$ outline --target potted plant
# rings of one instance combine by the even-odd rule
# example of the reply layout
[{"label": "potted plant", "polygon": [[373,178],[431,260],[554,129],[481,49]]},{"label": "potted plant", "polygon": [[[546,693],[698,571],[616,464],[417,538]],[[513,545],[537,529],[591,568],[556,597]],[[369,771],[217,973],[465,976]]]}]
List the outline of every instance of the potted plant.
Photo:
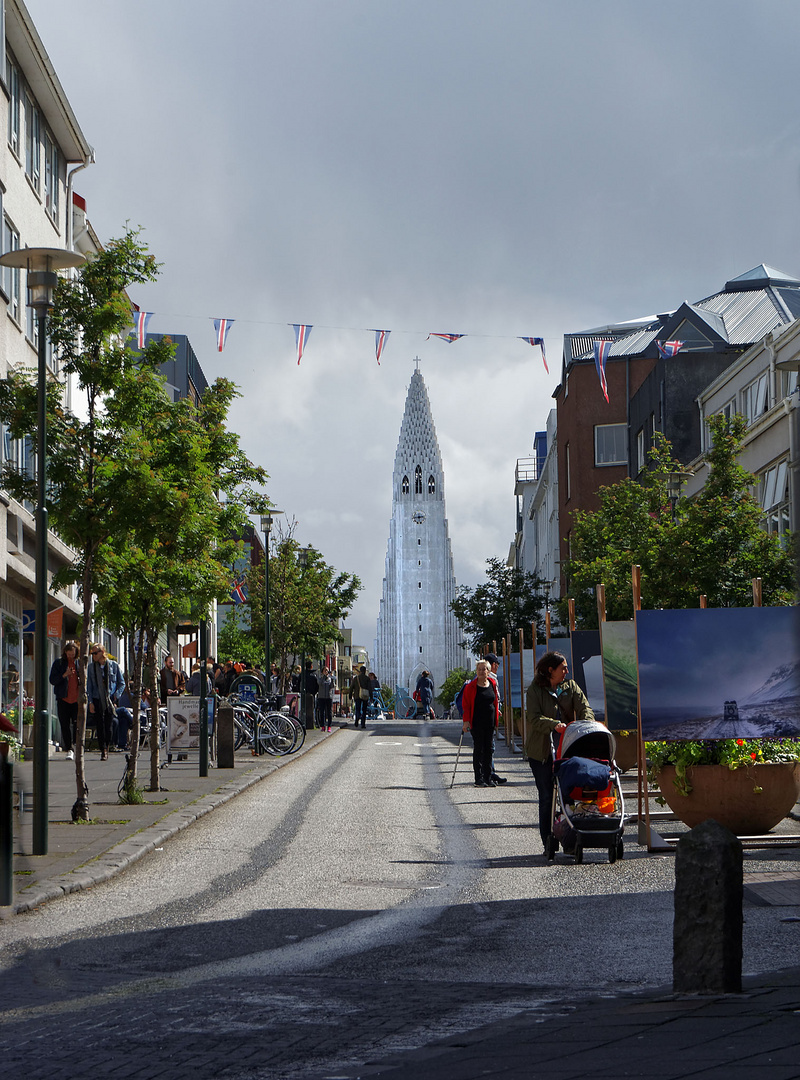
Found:
[{"label": "potted plant", "polygon": [[692,828],[711,817],[738,835],[758,835],[769,831],[788,815],[800,795],[800,738],[765,738],[646,743],[649,782],[659,787],[662,803],[666,803],[679,819]]},{"label": "potted plant", "polygon": [[11,757],[18,757],[22,751],[22,746],[17,737],[17,733],[15,725],[7,715],[0,712],[0,759]]}]

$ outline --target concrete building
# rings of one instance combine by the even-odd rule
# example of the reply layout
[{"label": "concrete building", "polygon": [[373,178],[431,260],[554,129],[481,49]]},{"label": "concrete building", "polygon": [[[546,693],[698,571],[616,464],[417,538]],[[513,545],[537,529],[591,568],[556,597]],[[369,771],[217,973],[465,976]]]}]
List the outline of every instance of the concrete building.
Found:
[{"label": "concrete building", "polygon": [[418,367],[410,381],[394,464],[392,512],[375,649],[375,671],[382,683],[414,689],[421,670],[428,669],[437,689],[453,668],[468,666],[469,658],[461,645],[464,635],[449,606],[457,593],[445,506],[443,467],[426,387]]},{"label": "concrete building", "polygon": [[[26,247],[73,248],[78,237],[77,250],[85,250],[94,242],[90,232],[83,229],[85,206],[73,202],[73,176],[93,160],[93,152],[79,126],[29,14],[21,0],[8,0],[0,7],[1,69],[4,94],[0,94],[1,124],[8,137],[0,147],[0,222],[3,254]],[[32,693],[33,639],[30,615],[34,606],[34,578],[35,526],[31,506],[19,504],[0,490],[0,707],[15,718],[21,718],[24,700]],[[0,322],[0,378],[5,378],[11,369],[36,367],[38,338],[33,310],[26,305],[26,271],[6,268],[0,274],[0,295],[6,306],[6,318]],[[73,588],[50,596],[49,605],[56,615],[48,662],[61,651],[62,636],[73,632],[81,609]],[[0,449],[4,461],[15,461],[35,469],[33,447],[25,441],[12,441],[6,431],[0,432]],[[49,563],[51,573],[72,560],[72,553],[50,532]],[[52,372],[60,374],[52,354],[48,361]]]},{"label": "concrete building", "polygon": [[[776,366],[784,360],[800,360],[800,319],[770,334],[744,353],[697,397],[703,436],[703,453],[710,447],[709,417],[719,414],[730,417],[738,413],[746,418],[748,426],[739,460],[741,465],[757,477],[754,493],[764,512],[764,529],[788,541],[789,534],[800,529],[800,447],[797,442],[798,372],[782,370]],[[692,472],[684,493],[691,496],[702,488],[708,476],[707,466],[699,456],[687,466]]]},{"label": "concrete building", "polygon": [[538,575],[551,602],[560,597],[560,551],[558,521],[558,467],[556,429],[556,409],[550,409],[546,430],[534,433],[534,457],[517,460],[515,475],[515,489],[517,526],[511,561],[512,565],[526,572]]}]

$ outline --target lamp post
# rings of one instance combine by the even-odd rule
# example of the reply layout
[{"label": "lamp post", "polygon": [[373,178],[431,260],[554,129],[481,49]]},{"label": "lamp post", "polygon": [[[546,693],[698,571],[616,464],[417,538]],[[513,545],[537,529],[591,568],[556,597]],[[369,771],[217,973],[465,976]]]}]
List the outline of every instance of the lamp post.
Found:
[{"label": "lamp post", "polygon": [[46,505],[47,464],[46,417],[47,383],[47,314],[53,303],[54,290],[58,282],[57,270],[80,266],[85,258],[78,253],[52,248],[27,248],[7,253],[0,257],[0,265],[27,270],[28,304],[36,311],[38,333],[37,485],[35,570],[34,687],[35,707],[33,729],[33,802],[32,847],[33,855],[46,855],[48,850],[49,718],[49,695],[47,662],[48,520]]},{"label": "lamp post", "polygon": [[677,470],[669,473],[666,481],[667,493],[671,508],[671,513],[674,520],[676,515],[677,505],[680,498],[682,487],[692,474],[686,471]]},{"label": "lamp post", "polygon": [[[796,533],[800,527],[800,355],[786,360],[776,361],[776,369],[783,371],[793,371],[797,373],[797,382],[793,394],[796,398],[793,409],[794,421],[794,430],[790,430],[790,503],[792,510],[792,518],[789,523],[790,529]],[[800,543],[795,546],[796,565],[795,586],[796,593],[800,594]]]},{"label": "lamp post", "polygon": [[264,622],[265,644],[265,677],[267,681],[267,690],[270,690],[271,666],[271,632],[270,609],[269,572],[269,549],[271,529],[274,521],[274,516],[284,512],[277,510],[272,510],[260,517],[260,526],[265,538],[265,611]]},{"label": "lamp post", "polygon": [[[305,648],[304,644],[301,653],[300,696],[301,712],[301,720],[303,727],[307,727],[306,704],[306,678],[305,665],[306,661]],[[308,547],[299,549],[297,557],[297,561],[303,575],[308,565],[309,553],[312,547]]]}]

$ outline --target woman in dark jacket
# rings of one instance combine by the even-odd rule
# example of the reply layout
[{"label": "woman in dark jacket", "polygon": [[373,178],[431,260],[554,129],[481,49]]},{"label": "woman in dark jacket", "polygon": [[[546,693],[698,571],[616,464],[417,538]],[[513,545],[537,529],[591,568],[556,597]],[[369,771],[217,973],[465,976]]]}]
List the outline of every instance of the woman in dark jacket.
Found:
[{"label": "woman in dark jacket", "polygon": [[594,714],[583,692],[576,682],[567,678],[568,665],[563,653],[547,652],[537,664],[534,679],[527,691],[526,702],[527,737],[525,749],[536,784],[539,797],[539,828],[546,855],[548,837],[550,833],[551,815],[554,784],[551,733],[560,734],[573,720],[595,720]]},{"label": "woman in dark jacket", "polygon": [[429,718],[433,697],[434,685],[429,672],[425,669],[419,676],[416,687],[416,691],[419,696],[418,701],[417,717]]},{"label": "woman in dark jacket", "polygon": [[61,744],[68,760],[74,760],[73,749],[77,719],[79,686],[79,673],[77,661],[79,647],[76,641],[67,641],[61,656],[52,665],[48,681],[53,685],[61,731]]},{"label": "woman in dark jacket", "polygon": [[478,660],[476,667],[476,677],[465,685],[462,696],[463,720],[462,730],[471,732],[473,740],[473,765],[475,777],[475,787],[496,787],[497,783],[492,777],[492,766],[495,732],[499,723],[499,699],[497,683],[491,676],[489,664],[484,660]]}]

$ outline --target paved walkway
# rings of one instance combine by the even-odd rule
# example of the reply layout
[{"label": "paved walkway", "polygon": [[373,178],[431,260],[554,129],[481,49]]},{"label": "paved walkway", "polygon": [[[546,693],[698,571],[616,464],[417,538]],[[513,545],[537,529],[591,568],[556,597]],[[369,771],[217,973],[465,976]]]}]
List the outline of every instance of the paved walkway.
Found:
[{"label": "paved walkway", "polygon": [[[302,748],[284,759],[270,756],[254,757],[248,749],[236,752],[234,770],[210,767],[208,777],[199,777],[198,753],[190,754],[187,762],[174,761],[160,770],[161,792],[143,792],[143,804],[120,804],[117,789],[125,767],[125,754],[112,752],[107,761],[101,761],[98,751],[86,751],[85,772],[89,793],[90,824],[78,824],[71,822],[71,808],[77,796],[74,762],[68,760],[59,752],[50,759],[48,855],[31,857],[31,813],[23,813],[21,825],[15,813],[14,862],[14,903],[0,912],[21,913],[63,895],[107,880],[200,818],[298,756],[308,752],[323,739],[333,736],[318,730],[310,730]],[[15,765],[15,786],[32,791],[32,765],[24,763]],[[149,752],[139,757],[138,781],[146,787],[150,778]]]},{"label": "paved walkway", "polygon": [[[369,1059],[356,1069],[336,1069],[336,1078],[396,1080],[466,1080],[488,1076],[524,1080],[576,1080],[633,1077],[704,1080],[759,1077],[769,1080],[800,1079],[800,970],[799,966],[746,978],[743,994],[703,997],[673,995],[668,988],[615,996],[591,997],[591,973],[565,973],[565,984],[575,991],[567,1001],[543,1001],[540,1007],[491,1024],[481,1025],[480,1007],[476,1007],[475,1029],[383,1060]],[[197,759],[175,763],[161,771],[162,792],[146,793],[143,805],[121,805],[116,795],[125,757],[114,753],[106,763],[90,751],[86,768],[92,824],[76,825],[69,820],[75,793],[74,765],[58,754],[50,762],[50,819],[48,856],[33,857],[20,853],[30,841],[25,824],[15,842],[15,901],[6,913],[24,912],[59,896],[107,880],[209,812],[293,759],[254,758],[247,752],[237,753],[234,771],[211,768],[208,778],[200,778]],[[300,753],[311,751],[328,734],[311,730]],[[760,901],[791,905],[797,902],[792,881],[792,894]],[[798,921],[799,912],[788,907],[786,920]],[[24,766],[17,766],[18,779],[27,783]],[[320,1080],[329,1073],[315,1070],[308,1075]],[[144,758],[142,776],[149,776],[149,759]],[[767,883],[752,881],[753,898],[756,890]],[[613,963],[614,943],[609,942],[609,963]],[[587,946],[587,964],[595,947]]]}]

